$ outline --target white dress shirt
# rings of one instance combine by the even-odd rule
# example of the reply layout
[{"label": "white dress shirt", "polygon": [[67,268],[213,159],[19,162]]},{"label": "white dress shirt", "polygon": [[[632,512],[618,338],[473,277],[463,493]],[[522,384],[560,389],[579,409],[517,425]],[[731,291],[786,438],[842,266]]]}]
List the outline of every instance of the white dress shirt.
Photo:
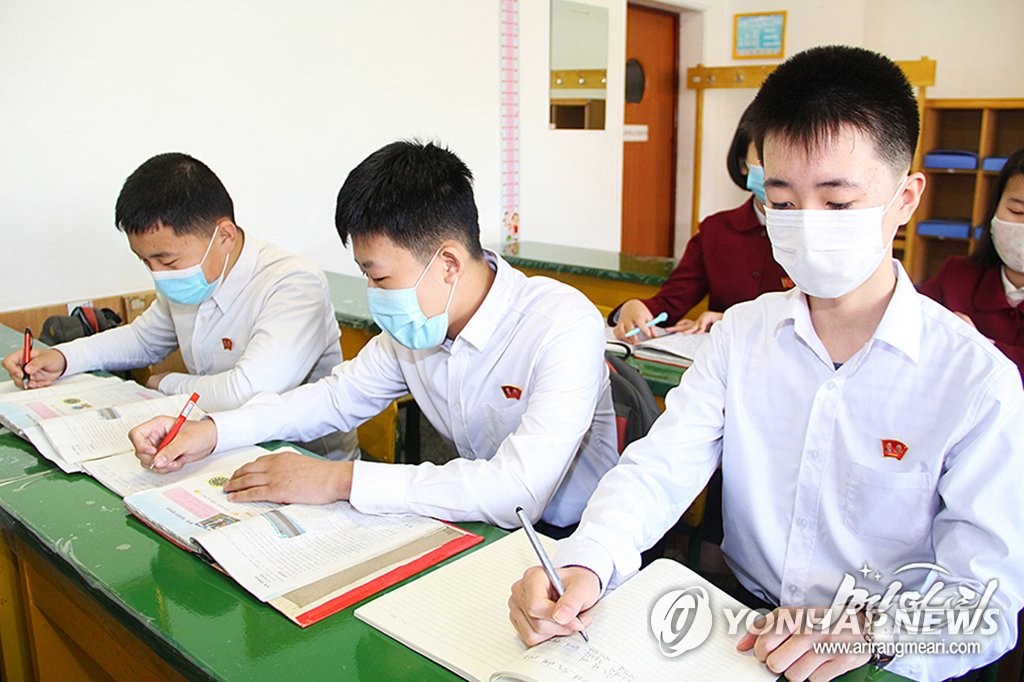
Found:
[{"label": "white dress shirt", "polygon": [[577,290],[544,277],[527,277],[490,252],[484,254],[497,275],[482,304],[458,336],[435,348],[417,351],[402,347],[385,332],[373,338],[356,357],[336,368],[330,377],[279,396],[260,394],[239,410],[212,415],[218,427],[218,451],[273,439],[308,439],[331,429],[352,429],[408,391],[439,434],[451,442],[460,457],[444,464],[399,465],[364,462],[355,463],[351,495],[352,506],[367,513],[413,512],[455,521],[483,521],[506,527],[519,526],[514,507],[522,506],[529,516],[561,527],[575,523],[601,476],[617,461],[614,415],[604,355],[605,337],[603,321],[594,306]]},{"label": "white dress shirt", "polygon": [[[638,570],[640,550],[651,545],[680,517],[720,463],[723,471],[724,555],[742,585],[769,602],[790,606],[829,606],[845,573],[855,574],[865,564],[884,574],[881,582],[862,581],[871,594],[883,592],[897,568],[913,562],[935,562],[950,575],[901,574],[906,589],[915,589],[937,578],[981,590],[991,577],[1000,580],[993,604],[1002,610],[1001,621],[984,654],[973,656],[908,656],[896,659],[889,669],[915,679],[945,679],[992,660],[1013,645],[1024,586],[1024,438],[1024,397],[1017,368],[976,331],[930,299],[917,294],[902,266],[896,264],[897,288],[872,339],[837,370],[813,328],[805,296],[798,291],[768,294],[728,310],[678,387],[668,394],[666,411],[646,438],[631,445],[597,490],[576,533],[559,546],[558,564],[587,566],[612,587]],[[901,459],[883,455],[883,441],[891,438],[909,446]]]},{"label": "white dress shirt", "polygon": [[1006,274],[1006,268],[1005,265],[1000,268],[1001,274],[1001,278],[1008,301],[1011,306],[1019,306],[1024,300],[1024,287],[1019,288],[1012,284]]},{"label": "white dress shirt", "polygon": [[320,268],[307,259],[286,252],[273,245],[247,236],[238,259],[212,297],[197,305],[177,304],[160,295],[133,323],[57,346],[67,359],[67,375],[92,370],[120,370],[144,367],[160,361],[178,347],[189,374],[170,373],[161,380],[159,390],[166,394],[199,392],[203,409],[207,411],[233,409],[261,391],[281,392],[325,376],[341,361],[339,331],[326,279]]}]

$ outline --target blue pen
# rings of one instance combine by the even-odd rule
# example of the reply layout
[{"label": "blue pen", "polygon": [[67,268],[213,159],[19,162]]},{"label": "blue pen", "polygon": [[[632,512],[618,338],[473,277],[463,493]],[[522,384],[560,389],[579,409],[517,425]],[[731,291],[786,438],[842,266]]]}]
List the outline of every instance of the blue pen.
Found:
[{"label": "blue pen", "polygon": [[[645,326],[649,328],[667,320],[667,312],[662,312],[649,321]],[[642,328],[638,326],[625,333],[624,337],[631,337],[640,333]]]}]

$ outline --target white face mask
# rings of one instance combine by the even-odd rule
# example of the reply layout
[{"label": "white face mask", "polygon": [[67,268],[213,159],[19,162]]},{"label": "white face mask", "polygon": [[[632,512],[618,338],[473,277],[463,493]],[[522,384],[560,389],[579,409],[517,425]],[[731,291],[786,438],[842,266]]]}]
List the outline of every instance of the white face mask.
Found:
[{"label": "white face mask", "polygon": [[861,209],[836,210],[822,209],[785,210],[765,208],[767,229],[773,249],[774,258],[805,294],[821,298],[837,298],[852,291],[865,282],[878,267],[889,250],[896,230],[885,242],[882,237],[883,217],[904,188],[906,182],[901,182],[891,199],[883,206]]},{"label": "white face mask", "polygon": [[1024,223],[1010,222],[993,217],[990,224],[990,232],[994,246],[1002,262],[1009,268],[1017,272],[1024,272]]}]

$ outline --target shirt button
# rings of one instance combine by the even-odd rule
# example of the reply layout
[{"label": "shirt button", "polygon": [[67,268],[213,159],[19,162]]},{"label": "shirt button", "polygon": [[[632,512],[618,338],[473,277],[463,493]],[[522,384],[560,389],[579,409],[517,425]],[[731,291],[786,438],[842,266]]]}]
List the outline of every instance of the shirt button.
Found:
[{"label": "shirt button", "polygon": [[827,382],[826,386],[829,390],[833,390],[837,388],[837,383],[833,380],[831,380]]},{"label": "shirt button", "polygon": [[789,588],[789,593],[794,594],[798,592],[798,587],[795,585],[790,585]]},{"label": "shirt button", "polygon": [[812,460],[816,460],[820,457],[820,452],[816,450],[812,450],[808,453]]},{"label": "shirt button", "polygon": [[807,520],[803,518],[802,518],[798,520],[798,524],[800,528],[806,528],[808,524]]},{"label": "shirt button", "polygon": [[760,271],[754,271],[751,273],[753,278],[758,279],[762,276]]}]

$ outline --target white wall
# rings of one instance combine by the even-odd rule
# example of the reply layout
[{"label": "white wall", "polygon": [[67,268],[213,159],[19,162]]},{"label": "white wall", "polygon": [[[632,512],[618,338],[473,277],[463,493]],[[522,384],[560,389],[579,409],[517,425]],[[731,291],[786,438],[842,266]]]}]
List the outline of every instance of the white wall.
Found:
[{"label": "white wall", "polygon": [[248,232],[314,258],[326,269],[356,273],[333,228],[334,198],[347,172],[371,151],[394,139],[415,136],[441,139],[474,169],[482,226],[489,242],[499,239],[498,0],[404,0],[279,2],[275,0],[177,0],[173,2],[35,0],[5,3],[0,28],[0,186],[2,194],[0,268],[0,311],[148,288],[152,282],[113,226],[113,205],[124,178],[149,155],[170,150],[186,151],[209,163],[235,199],[237,220]]},{"label": "white wall", "polygon": [[907,60],[925,56],[937,60],[936,84],[928,90],[928,98],[1024,98],[1024,75],[1020,72],[1024,59],[1024,3],[1019,0],[978,0],[974,2],[959,0],[865,0],[865,47]]},{"label": "white wall", "polygon": [[[234,196],[238,221],[252,233],[312,257],[328,270],[356,273],[333,228],[334,197],[348,170],[381,144],[411,135],[439,139],[453,148],[474,170],[484,243],[500,242],[498,0],[214,0],[183,0],[162,4],[132,0],[6,2],[0,27],[0,198],[0,273],[0,311],[147,288],[152,283],[112,224],[113,204],[125,176],[150,155],[167,150],[188,151],[211,165]],[[808,0],[651,0],[648,4],[683,11],[681,78],[689,65],[730,65],[734,13],[787,9],[786,55],[821,43],[849,43],[881,51],[896,59],[935,58],[938,62],[938,84],[928,92],[931,97],[1024,97],[1024,83],[1014,68],[1024,62],[1024,3],[992,0],[852,0],[842,3]],[[626,0],[586,0],[609,9],[608,111],[605,131],[548,130],[549,4],[546,0],[520,0],[521,239],[617,251],[620,241]],[[754,93],[749,90],[715,90],[706,95],[701,215],[736,205],[745,196],[728,181],[723,159],[737,120]],[[682,87],[680,98],[677,232],[688,235],[693,141],[693,93]]]}]

